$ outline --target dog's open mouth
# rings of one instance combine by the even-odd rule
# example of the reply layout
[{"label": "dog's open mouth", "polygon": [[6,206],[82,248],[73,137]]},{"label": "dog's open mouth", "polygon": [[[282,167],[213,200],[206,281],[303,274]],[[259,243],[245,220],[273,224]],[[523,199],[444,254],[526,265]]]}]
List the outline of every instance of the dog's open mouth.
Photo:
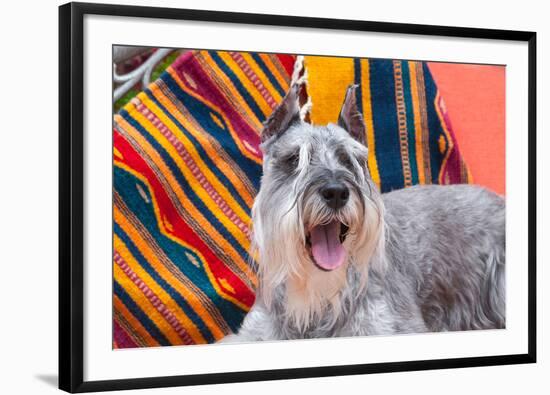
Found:
[{"label": "dog's open mouth", "polygon": [[342,244],[346,238],[349,228],[338,220],[336,220],[324,225],[318,225],[312,228],[306,238],[306,245],[309,249],[311,257],[318,268],[325,271],[331,271],[339,267],[345,262],[347,254]]}]

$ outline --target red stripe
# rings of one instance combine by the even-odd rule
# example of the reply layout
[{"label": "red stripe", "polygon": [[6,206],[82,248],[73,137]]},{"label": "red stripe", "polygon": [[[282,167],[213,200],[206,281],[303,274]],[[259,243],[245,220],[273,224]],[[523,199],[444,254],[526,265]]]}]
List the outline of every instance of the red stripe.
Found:
[{"label": "red stripe", "polygon": [[440,170],[440,178],[442,184],[457,184],[467,182],[467,180],[462,180],[460,167],[461,165],[461,156],[458,147],[458,143],[456,139],[448,116],[441,104],[442,98],[440,95],[439,98],[435,106],[438,106],[440,112],[442,117],[441,122],[444,123],[450,138],[453,145],[452,149],[448,148],[449,143],[447,140],[447,148],[444,155],[448,155],[447,161],[443,164]]},{"label": "red stripe", "polygon": [[244,58],[241,53],[237,52],[230,52],[230,55],[235,61],[248,78],[254,85],[270,107],[273,109],[275,108],[277,104],[269,92]]},{"label": "red stripe", "polygon": [[[199,251],[208,263],[209,267],[217,281],[218,278],[225,278],[235,291],[234,297],[245,305],[250,307],[253,303],[255,298],[254,294],[243,281],[230,270],[218,257],[210,248],[181,217],[173,203],[153,171],[143,159],[124,138],[122,135],[115,130],[114,135],[114,145],[121,153],[124,159],[123,162],[128,166],[147,179],[158,204],[161,218],[167,218],[173,226],[172,235]],[[218,281],[220,288],[224,287]]]},{"label": "red stripe", "polygon": [[135,348],[139,347],[134,341],[127,333],[118,323],[115,318],[113,321],[113,342],[114,348]]},{"label": "red stripe", "polygon": [[287,72],[288,76],[292,76],[295,61],[295,57],[294,55],[276,54],[277,57]]},{"label": "red stripe", "polygon": [[[225,119],[229,121],[233,130],[244,144],[246,150],[254,156],[260,159],[262,158],[262,154],[259,148],[260,141],[259,132],[254,125],[249,124],[247,120],[234,108],[235,104],[228,101],[225,96],[209,74],[202,67],[199,61],[193,56],[179,58],[172,66],[174,70],[187,87],[193,90],[200,96],[218,108],[220,113],[225,115]],[[197,84],[196,90],[189,85],[184,75],[186,72]],[[247,144],[255,149],[252,150],[248,148]]]},{"label": "red stripe", "polygon": [[165,124],[139,100],[135,98],[137,110],[145,116],[170,143],[176,150],[194,177],[198,184],[202,186],[218,207],[247,237],[250,237],[250,230],[246,223],[242,221],[223,198],[221,197],[202,172],[187,150],[184,145],[169,129]]},{"label": "red stripe", "polygon": [[141,291],[150,302],[172,327],[178,334],[185,344],[195,344],[195,343],[183,326],[175,316],[173,312],[167,308],[165,304],[161,300],[147,285],[129,266],[125,260],[121,257],[117,251],[114,251],[114,261],[126,275]]}]

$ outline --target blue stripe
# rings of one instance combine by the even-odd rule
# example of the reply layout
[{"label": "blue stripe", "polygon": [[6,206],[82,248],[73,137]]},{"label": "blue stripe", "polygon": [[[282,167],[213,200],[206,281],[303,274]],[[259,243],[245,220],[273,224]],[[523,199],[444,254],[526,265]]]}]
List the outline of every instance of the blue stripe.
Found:
[{"label": "blue stripe", "polygon": [[[225,165],[225,162],[215,162],[206,152],[203,146],[198,141],[174,116],[167,112],[167,109],[158,100],[150,90],[144,90],[147,95],[165,114],[191,142],[206,166],[229,192],[239,205],[243,211],[250,213],[251,208],[246,203],[236,187],[226,176],[220,169],[219,165]],[[232,145],[238,150],[230,134],[225,131],[219,132],[217,129],[213,134],[217,135],[217,140],[220,144],[222,149],[231,157],[238,167],[243,170],[246,178],[243,182],[248,181],[251,185],[254,193],[258,190],[262,171],[261,165],[243,156],[240,152],[236,154]],[[221,130],[215,122],[211,121],[214,125],[200,125],[210,131],[215,128]],[[200,123],[208,123],[210,117],[206,118],[199,115],[197,119]]]},{"label": "blue stripe", "polygon": [[194,323],[208,343],[214,341],[214,338],[202,319],[181,296],[176,290],[161,277],[143,256],[140,251],[119,225],[114,222],[114,233],[121,239],[132,255],[138,262],[141,267],[152,277],[154,281],[166,291],[184,312]]},{"label": "blue stripe", "polygon": [[180,169],[172,158],[153,136],[149,134],[146,129],[125,110],[121,110],[119,114],[130,124],[143,135],[159,154],[178,182],[191,202],[222,235],[237,251],[246,261],[248,256],[247,252],[242,247],[227,228],[217,219],[212,210],[220,210],[216,207],[209,207],[200,199],[194,190],[184,177]]},{"label": "blue stripe", "polygon": [[[195,285],[203,291],[220,311],[228,324],[233,330],[238,329],[244,313],[241,308],[222,298],[217,292],[210,281],[203,267],[198,268],[188,257],[189,253],[197,262],[202,262],[193,251],[187,249],[171,240],[160,232],[154,210],[151,203],[147,203],[141,197],[135,187],[136,183],[141,185],[144,191],[148,190],[146,185],[133,175],[118,167],[115,167],[115,188],[125,203],[147,230],[151,236],[174,265]],[[139,262],[158,283],[167,291],[186,312],[187,304],[171,286],[163,280],[149,264],[119,226],[115,223],[115,233],[119,234],[132,253]],[[206,326],[200,324],[207,330]],[[194,320],[193,316],[189,316]]]},{"label": "blue stripe", "polygon": [[[229,128],[224,119],[212,109],[197,99],[182,90],[178,83],[173,79],[171,75],[166,74],[162,79],[168,89],[191,113],[200,126],[218,141],[220,145],[243,171],[247,176],[251,183],[257,191],[259,187],[260,180],[262,173],[262,166],[256,162],[244,156],[230,133],[228,133]],[[150,90],[145,90],[146,93],[165,113],[191,141],[207,165],[217,176],[224,185],[229,188],[234,196],[240,196],[232,184],[218,168],[216,163],[211,159],[197,139],[174,117],[169,112],[158,100]],[[215,113],[224,125],[225,129],[223,129],[211,118],[210,113]],[[239,200],[244,211],[248,211],[249,208],[243,200]]]},{"label": "blue stripe", "polygon": [[262,59],[258,53],[252,52],[250,53],[249,53],[254,60],[267,77],[270,82],[280,95],[284,97],[286,93],[285,91],[280,85],[275,77],[267,66]]},{"label": "blue stripe", "polygon": [[404,187],[403,170],[400,151],[399,132],[397,121],[397,113],[395,101],[394,71],[392,60],[370,59],[370,66],[371,74],[377,78],[371,78],[371,95],[373,119],[375,134],[376,156],[380,175],[382,192],[385,192]]},{"label": "blue stripe", "polygon": [[132,314],[143,326],[147,331],[159,344],[163,346],[167,346],[171,345],[171,344],[154,323],[141,309],[124,289],[117,281],[113,281],[113,286],[115,295],[119,297],[119,298]]},{"label": "blue stripe", "polygon": [[412,178],[412,184],[414,185],[418,184],[418,169],[416,157],[416,140],[414,122],[414,114],[412,100],[410,80],[409,61],[401,61],[402,65],[402,74],[404,97],[406,113],[407,124],[408,142],[409,160]]},{"label": "blue stripe", "polygon": [[243,85],[239,79],[226,63],[224,62],[216,51],[208,51],[212,58],[216,63],[229,78],[231,80],[235,87],[248,104],[258,119],[262,122],[266,119],[266,115],[263,113],[254,99]]},{"label": "blue stripe", "polygon": [[[362,102],[361,78],[361,59],[359,58],[354,58],[354,83],[360,86],[354,91],[356,92],[356,96],[357,106],[360,113],[364,116]],[[365,138],[366,140],[366,135]]]}]

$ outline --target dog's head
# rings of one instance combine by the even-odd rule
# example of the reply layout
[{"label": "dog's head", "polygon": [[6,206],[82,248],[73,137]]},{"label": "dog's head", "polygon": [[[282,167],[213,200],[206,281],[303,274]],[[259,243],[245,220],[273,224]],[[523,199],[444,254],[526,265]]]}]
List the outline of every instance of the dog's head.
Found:
[{"label": "dog's head", "polygon": [[301,86],[295,83],[266,122],[261,135],[264,160],[261,187],[253,208],[254,244],[259,255],[261,273],[272,286],[284,281],[289,275],[300,276],[311,272],[312,267],[328,276],[332,273],[345,271],[346,265],[353,264],[366,271],[366,266],[383,237],[383,208],[379,193],[370,176],[367,165],[368,151],[365,134],[365,126],[357,104],[355,84],[346,90],[337,125],[314,126],[301,120],[298,100]]}]

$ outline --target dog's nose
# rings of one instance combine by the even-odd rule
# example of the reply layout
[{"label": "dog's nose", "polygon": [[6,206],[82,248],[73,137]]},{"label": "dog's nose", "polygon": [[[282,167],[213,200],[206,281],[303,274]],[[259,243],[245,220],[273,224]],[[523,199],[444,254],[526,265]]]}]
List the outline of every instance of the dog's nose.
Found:
[{"label": "dog's nose", "polygon": [[323,198],[326,202],[328,206],[334,209],[338,209],[342,207],[346,204],[349,197],[349,190],[343,183],[334,182],[330,183],[321,189],[320,193]]}]

